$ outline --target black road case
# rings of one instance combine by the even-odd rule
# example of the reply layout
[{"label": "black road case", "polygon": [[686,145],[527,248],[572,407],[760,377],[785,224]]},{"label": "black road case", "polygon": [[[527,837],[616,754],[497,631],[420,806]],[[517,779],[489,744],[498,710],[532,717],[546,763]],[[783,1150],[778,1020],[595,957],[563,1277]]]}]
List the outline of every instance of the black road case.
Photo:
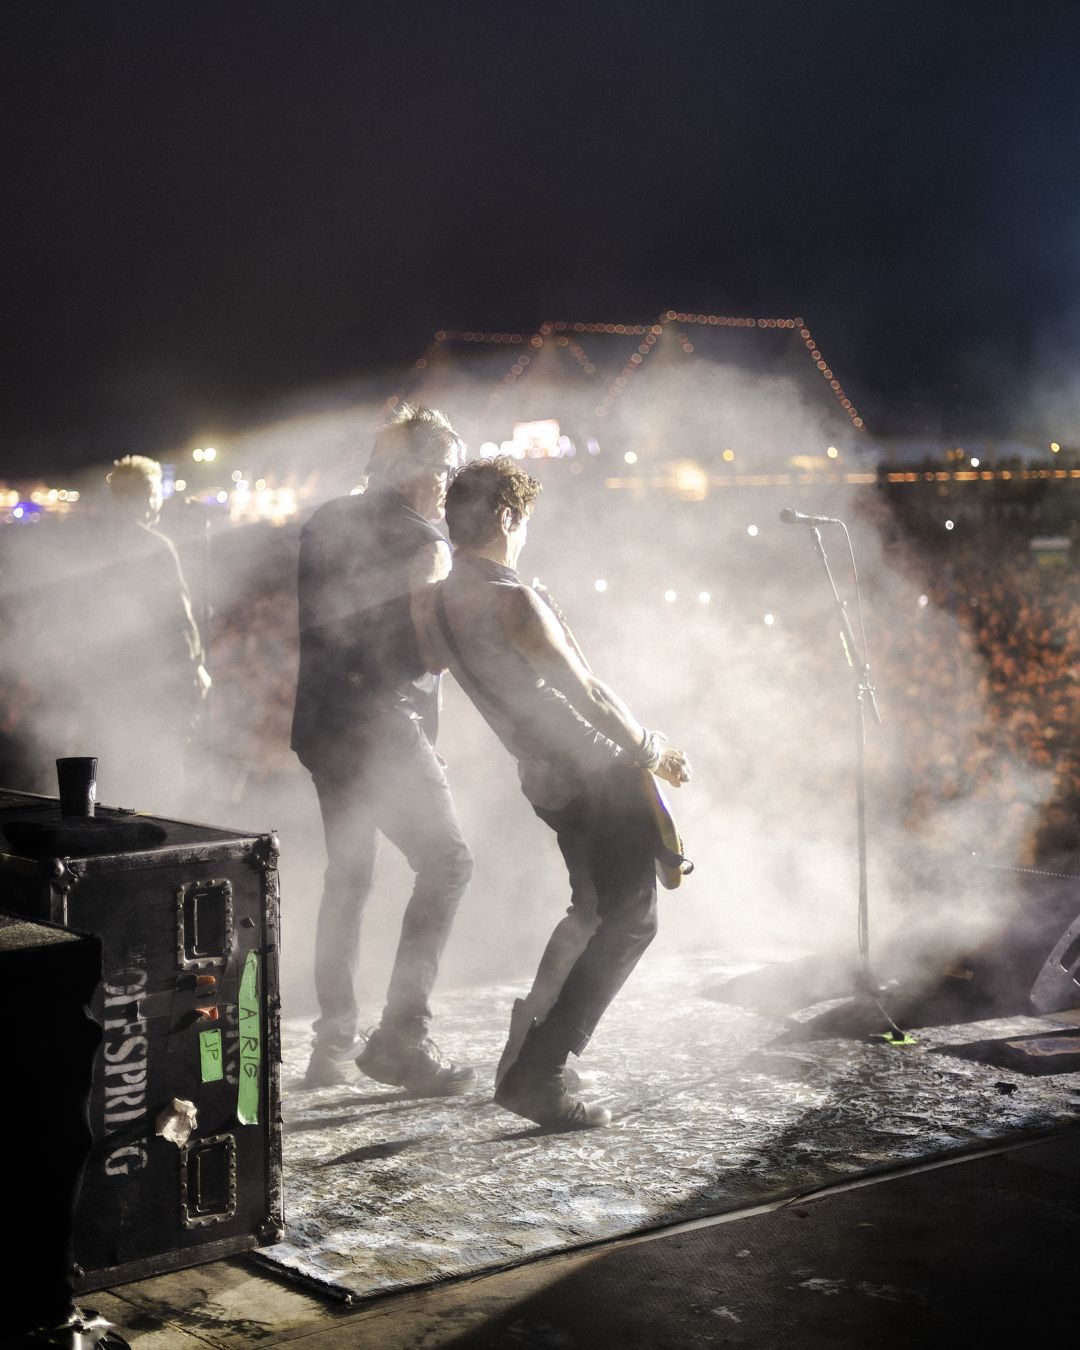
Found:
[{"label": "black road case", "polygon": [[0,905],[12,911],[98,935],[102,943],[104,976],[91,1009],[104,1032],[95,1067],[90,1113],[93,1147],[85,1170],[75,1225],[76,1290],[83,1291],[177,1269],[277,1241],[282,1235],[278,947],[279,943],[278,839],[98,807],[99,831],[142,836],[132,848],[94,844],[97,851],[77,857],[53,847],[59,818],[56,800],[0,790]]}]

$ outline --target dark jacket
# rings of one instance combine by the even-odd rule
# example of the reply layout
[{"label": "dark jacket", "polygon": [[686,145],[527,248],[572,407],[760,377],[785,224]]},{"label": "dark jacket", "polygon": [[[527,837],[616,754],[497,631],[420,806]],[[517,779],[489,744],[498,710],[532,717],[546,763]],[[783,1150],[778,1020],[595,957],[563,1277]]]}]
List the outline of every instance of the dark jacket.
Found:
[{"label": "dark jacket", "polygon": [[298,683],[292,731],[292,747],[306,767],[315,767],[358,726],[380,712],[393,709],[422,716],[433,739],[438,681],[423,670],[410,612],[410,568],[418,549],[444,538],[437,528],[409,507],[404,498],[391,491],[369,491],[335,499],[316,510],[301,532],[298,575],[300,648]]}]

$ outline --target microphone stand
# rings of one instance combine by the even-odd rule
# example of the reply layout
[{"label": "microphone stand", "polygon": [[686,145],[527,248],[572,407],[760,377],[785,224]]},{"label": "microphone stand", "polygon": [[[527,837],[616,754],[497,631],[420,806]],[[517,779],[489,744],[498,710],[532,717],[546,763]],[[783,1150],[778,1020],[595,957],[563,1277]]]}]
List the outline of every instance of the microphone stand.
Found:
[{"label": "microphone stand", "polygon": [[[858,934],[859,970],[856,979],[855,1006],[861,1005],[875,1023],[883,1018],[889,1029],[881,1033],[890,1043],[909,1044],[911,1040],[886,1011],[879,999],[880,986],[873,975],[870,960],[869,900],[867,852],[865,751],[866,737],[866,710],[868,705],[876,723],[880,726],[882,719],[870,673],[869,656],[864,639],[862,648],[857,640],[848,614],[847,603],[841,596],[832,572],[817,523],[810,523],[810,534],[814,549],[822,564],[833,598],[840,623],[840,637],[846,660],[854,675],[856,750],[856,807],[859,887],[858,894]],[[836,521],[844,530],[854,567],[854,555],[846,525],[841,521]],[[860,601],[860,631],[862,626]]]}]

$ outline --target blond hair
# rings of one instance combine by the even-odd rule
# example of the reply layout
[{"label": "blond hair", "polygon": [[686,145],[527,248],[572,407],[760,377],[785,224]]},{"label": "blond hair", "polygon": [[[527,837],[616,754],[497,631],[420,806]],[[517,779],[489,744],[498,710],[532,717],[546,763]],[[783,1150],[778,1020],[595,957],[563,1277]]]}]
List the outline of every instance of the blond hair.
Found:
[{"label": "blond hair", "polygon": [[113,469],[106,477],[114,496],[125,501],[145,498],[153,481],[162,479],[162,465],[157,461],[145,455],[126,455],[114,461]]},{"label": "blond hair", "polygon": [[462,456],[464,447],[445,414],[436,409],[401,403],[378,431],[367,467],[370,486],[374,488],[401,487],[412,479],[445,466],[447,450],[453,450],[458,461]]}]

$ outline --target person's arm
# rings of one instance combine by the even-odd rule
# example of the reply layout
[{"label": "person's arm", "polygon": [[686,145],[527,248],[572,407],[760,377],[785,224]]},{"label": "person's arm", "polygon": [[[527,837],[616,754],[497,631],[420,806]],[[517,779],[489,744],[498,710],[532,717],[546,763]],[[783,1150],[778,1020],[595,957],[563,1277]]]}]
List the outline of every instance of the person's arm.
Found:
[{"label": "person's arm", "polygon": [[442,645],[439,640],[434,605],[437,584],[448,576],[451,568],[451,553],[445,541],[432,541],[419,548],[413,556],[410,566],[409,580],[410,588],[410,611],[422,662],[428,671],[439,674],[445,667],[445,660],[442,655]]},{"label": "person's arm", "polygon": [[[625,750],[631,759],[641,762],[649,735],[618,695],[589,669],[576,643],[569,639],[563,625],[540,596],[526,588],[513,587],[504,592],[501,617],[504,636],[543,679],[562,693],[574,709],[599,731]],[[655,774],[675,787],[690,780],[690,770],[683,752],[673,747],[659,749],[659,762],[649,766]]]}]

